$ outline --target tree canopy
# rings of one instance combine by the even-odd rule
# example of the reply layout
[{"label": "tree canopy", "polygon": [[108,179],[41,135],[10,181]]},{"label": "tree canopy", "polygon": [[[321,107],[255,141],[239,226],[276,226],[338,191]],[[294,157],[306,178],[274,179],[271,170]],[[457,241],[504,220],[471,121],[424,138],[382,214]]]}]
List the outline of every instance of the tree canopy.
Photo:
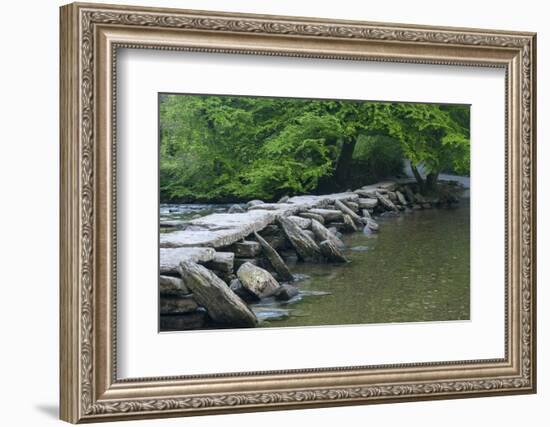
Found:
[{"label": "tree canopy", "polygon": [[361,101],[327,100],[197,95],[161,95],[159,99],[160,117],[160,188],[162,201],[233,201],[254,198],[272,200],[284,195],[342,189],[355,184],[364,185],[386,176],[401,174],[404,158],[409,158],[414,168],[422,164],[429,174],[425,181],[420,175],[424,187],[443,170],[451,169],[461,173],[469,173],[469,107],[460,105],[414,104]]}]

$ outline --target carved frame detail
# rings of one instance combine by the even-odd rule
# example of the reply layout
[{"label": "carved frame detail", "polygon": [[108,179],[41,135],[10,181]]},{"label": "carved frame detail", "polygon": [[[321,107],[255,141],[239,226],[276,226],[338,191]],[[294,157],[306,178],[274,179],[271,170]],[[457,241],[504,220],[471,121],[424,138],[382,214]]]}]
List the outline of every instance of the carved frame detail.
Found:
[{"label": "carved frame detail", "polygon": [[[62,149],[61,200],[61,418],[73,422],[270,409],[483,395],[499,393],[529,393],[535,391],[535,229],[535,34],[350,22],[174,10],[79,4],[72,4],[61,8],[61,145]],[[517,333],[517,340],[506,344],[507,356],[503,361],[479,361],[382,367],[355,367],[371,374],[380,369],[389,372],[387,381],[363,384],[322,386],[308,382],[307,377],[327,370],[277,372],[278,377],[300,374],[304,385],[286,390],[280,387],[259,391],[226,392],[216,389],[216,379],[237,381],[241,376],[221,375],[206,378],[212,385],[212,393],[171,395],[172,386],[185,383],[185,378],[143,379],[143,393],[123,395],[124,386],[136,388],[136,382],[116,381],[116,360],[106,368],[99,362],[116,355],[116,338],[104,338],[115,348],[105,349],[97,335],[98,315],[111,322],[106,335],[114,330],[116,298],[110,299],[112,307],[99,308],[96,294],[103,285],[96,276],[98,265],[98,220],[105,222],[105,204],[98,205],[98,148],[98,125],[98,109],[103,99],[97,90],[114,90],[116,78],[111,68],[111,84],[98,89],[98,41],[103,28],[145,31],[146,35],[165,31],[217,34],[228,39],[238,38],[231,47],[182,47],[174,44],[112,41],[111,64],[116,63],[116,47],[193,50],[217,52],[391,61],[506,67],[509,82],[507,130],[511,153],[517,150],[516,166],[510,164],[507,199],[511,201],[512,216],[510,226],[517,227],[518,235],[506,237],[514,248],[510,260],[518,286],[511,284],[508,292],[519,297],[508,304],[507,320],[510,324],[511,338]],[[339,41],[352,48],[356,42],[395,44],[401,46],[403,53],[356,55],[345,49],[338,55]],[[249,35],[270,37],[296,43],[294,49],[239,48],[239,40]],[[448,379],[401,380],[400,369],[440,370],[443,366],[449,368]],[[478,369],[485,363],[488,369],[514,366],[509,374],[455,375],[455,369]],[[327,41],[327,51],[306,51],[299,43],[321,39]],[[147,394],[155,380],[166,389],[167,398],[157,392]],[[113,131],[116,122],[115,109],[111,108],[107,118]],[[327,373],[338,376],[346,368],[335,368]],[[271,373],[250,373],[254,378]],[[107,375],[96,373],[107,368]],[[440,56],[441,47],[449,48]],[[99,381],[97,374],[108,379]]]}]

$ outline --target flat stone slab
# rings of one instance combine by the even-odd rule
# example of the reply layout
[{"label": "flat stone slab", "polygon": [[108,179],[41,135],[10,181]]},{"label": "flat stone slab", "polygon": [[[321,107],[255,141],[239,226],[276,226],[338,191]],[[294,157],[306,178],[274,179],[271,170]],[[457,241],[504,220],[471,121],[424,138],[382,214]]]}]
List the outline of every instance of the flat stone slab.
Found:
[{"label": "flat stone slab", "polygon": [[286,213],[293,213],[297,212],[300,208],[299,204],[291,203],[263,203],[265,204],[260,204],[252,206],[247,210],[252,211],[262,210],[273,211],[280,211]]},{"label": "flat stone slab", "polygon": [[375,193],[378,192],[383,193],[391,191],[395,191],[399,185],[399,182],[393,181],[384,181],[369,185],[364,186],[359,189],[355,190],[354,192],[359,195],[369,197],[375,197]]},{"label": "flat stone slab", "polygon": [[288,216],[288,220],[289,219],[296,223],[299,227],[303,229],[307,229],[311,227],[311,219],[301,217],[297,216]]},{"label": "flat stone slab", "polygon": [[260,231],[280,216],[287,216],[314,207],[323,206],[333,203],[337,200],[356,200],[360,197],[354,192],[346,192],[326,195],[317,195],[296,196],[291,198],[285,203],[263,203],[250,207],[248,211],[243,213],[215,213],[190,221],[187,229],[160,234],[160,248],[205,247],[218,248],[228,246],[248,236],[254,232]]},{"label": "flat stone slab", "polygon": [[242,258],[253,258],[260,254],[261,250],[261,247],[259,243],[255,241],[248,241],[244,241],[235,243],[235,244],[228,248],[232,252],[234,252],[235,256]]},{"label": "flat stone slab", "polygon": [[191,293],[185,285],[182,279],[178,277],[166,276],[161,275],[159,279],[159,289],[161,297],[165,296],[174,297],[182,297]]},{"label": "flat stone slab", "polygon": [[335,202],[337,200],[343,201],[346,200],[355,200],[359,198],[357,194],[353,192],[345,192],[341,193],[337,193],[326,195],[312,195],[296,196],[289,199],[287,203],[302,205],[303,208],[309,208],[314,207],[321,206]]},{"label": "flat stone slab", "polygon": [[373,209],[378,203],[378,199],[376,198],[359,198],[358,200],[358,204],[360,208],[365,209]]},{"label": "flat stone slab", "polygon": [[160,301],[160,315],[169,314],[182,314],[194,312],[198,309],[198,305],[191,294],[183,297],[171,297],[161,296]]},{"label": "flat stone slab", "polygon": [[178,271],[178,267],[181,261],[191,261],[197,263],[204,263],[213,260],[216,254],[215,249],[204,247],[183,247],[181,248],[160,248],[160,274],[163,275],[167,274],[170,275],[179,275]]},{"label": "flat stone slab", "polygon": [[397,189],[398,185],[398,183],[392,180],[390,181],[385,181],[377,183],[378,188],[384,189],[390,191],[394,191]]},{"label": "flat stone slab", "polygon": [[161,234],[160,239],[160,248],[181,247],[211,247],[216,248],[228,246],[246,237],[255,231],[259,231],[275,220],[275,216],[273,212],[264,210],[252,210],[244,213],[222,214],[218,213],[209,215],[195,220],[190,221],[191,226],[189,229]]},{"label": "flat stone slab", "polygon": [[233,272],[235,255],[233,252],[216,252],[214,258],[210,261],[204,264],[206,267],[210,269],[225,273],[229,273]]},{"label": "flat stone slab", "polygon": [[173,228],[180,227],[186,224],[188,222],[184,220],[161,220],[159,225],[160,225],[161,228]]},{"label": "flat stone slab", "polygon": [[160,318],[160,327],[161,331],[178,331],[198,329],[203,328],[205,325],[207,317],[206,311],[198,311],[183,314],[161,315]]},{"label": "flat stone slab", "polygon": [[343,219],[343,213],[341,210],[337,209],[328,209],[318,208],[314,208],[309,211],[309,212],[323,217],[325,221],[342,221]]}]

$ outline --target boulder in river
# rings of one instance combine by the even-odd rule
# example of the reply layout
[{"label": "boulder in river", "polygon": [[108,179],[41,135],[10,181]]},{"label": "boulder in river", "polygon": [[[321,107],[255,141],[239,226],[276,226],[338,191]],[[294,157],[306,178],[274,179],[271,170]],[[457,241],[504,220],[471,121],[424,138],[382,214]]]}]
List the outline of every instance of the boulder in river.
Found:
[{"label": "boulder in river", "polygon": [[181,248],[160,248],[160,265],[159,267],[161,275],[179,276],[178,268],[181,261],[186,260],[192,261],[198,263],[202,263],[210,261],[214,258],[216,252],[213,248],[207,247],[183,247]]},{"label": "boulder in river", "polygon": [[345,220],[346,215],[350,217],[358,227],[363,225],[361,218],[351,209],[342,202],[336,199],[335,204],[335,205],[338,209],[342,211],[344,215],[344,222],[346,222],[346,218]]},{"label": "boulder in river", "polygon": [[252,303],[256,302],[260,300],[258,297],[243,286],[239,279],[235,279],[231,281],[229,286],[231,290],[247,303]]},{"label": "boulder in river", "polygon": [[328,229],[332,229],[337,231],[337,232],[341,234],[337,237],[342,237],[342,233],[348,231],[347,228],[346,224],[343,222],[333,222],[329,224]]},{"label": "boulder in river", "polygon": [[346,263],[348,260],[337,246],[330,240],[323,240],[319,245],[321,252],[326,259],[330,262]]},{"label": "boulder in river", "polygon": [[267,236],[278,235],[282,234],[282,230],[280,228],[277,224],[270,224],[263,228],[260,232],[260,233],[263,237]]},{"label": "boulder in river", "polygon": [[189,289],[185,285],[182,279],[180,278],[168,276],[162,276],[161,274],[159,281],[160,294],[163,296],[177,297],[181,297],[186,295],[190,293]]},{"label": "boulder in river", "polygon": [[415,203],[422,204],[427,202],[425,198],[419,193],[415,193],[414,195],[414,199]]},{"label": "boulder in river", "polygon": [[324,222],[338,221],[342,221],[343,217],[343,215],[342,211],[335,209],[313,208],[315,209],[310,209],[308,212],[316,214],[321,216],[324,218]]},{"label": "boulder in river", "polygon": [[262,298],[273,294],[280,286],[276,279],[267,271],[250,263],[245,263],[237,270],[237,275],[241,283],[245,288],[258,297]]},{"label": "boulder in river", "polygon": [[284,196],[280,198],[277,203],[287,203],[289,199],[289,196]]},{"label": "boulder in river", "polygon": [[258,234],[254,233],[255,237],[258,241],[262,247],[263,252],[280,279],[284,281],[292,281],[293,277],[288,267],[282,258],[270,244]]},{"label": "boulder in river", "polygon": [[255,257],[261,253],[261,247],[259,243],[254,241],[248,241],[244,240],[236,243],[230,247],[230,250],[235,253],[235,256],[243,258],[246,257]]},{"label": "boulder in river", "polygon": [[374,232],[371,228],[366,225],[363,229],[363,234],[367,236],[370,236],[374,234]]},{"label": "boulder in river", "polygon": [[344,204],[349,207],[352,211],[357,212],[358,212],[359,208],[359,204],[357,202],[351,201],[345,201]]},{"label": "boulder in river", "polygon": [[340,239],[343,237],[342,233],[339,232],[337,228],[337,227],[332,226],[326,229],[328,230],[328,231]]},{"label": "boulder in river", "polygon": [[326,228],[320,223],[312,219],[312,230],[314,234],[318,241],[331,240],[337,247],[341,248],[345,247],[343,242],[337,235]]},{"label": "boulder in river", "polygon": [[360,208],[365,209],[372,209],[377,206],[378,202],[378,199],[374,198],[359,198],[358,200],[358,204]]},{"label": "boulder in river", "polygon": [[367,228],[371,230],[372,231],[376,232],[379,230],[379,226],[378,223],[371,218],[364,218],[366,219],[366,223],[365,228]]},{"label": "boulder in river", "polygon": [[207,316],[205,310],[198,310],[190,313],[178,314],[160,315],[160,329],[164,331],[171,331],[186,330],[199,329],[205,326]]},{"label": "boulder in river", "polygon": [[400,204],[401,203],[403,205],[407,205],[408,203],[404,195],[400,191],[396,190],[395,193]]},{"label": "boulder in river", "polygon": [[230,273],[233,272],[235,255],[233,252],[216,252],[213,259],[204,264],[207,268],[215,270],[226,273]]},{"label": "boulder in river", "polygon": [[355,223],[349,215],[345,214],[344,217],[344,226],[343,230],[349,232],[354,232],[358,230],[356,223]]},{"label": "boulder in river", "polygon": [[378,188],[383,190],[387,190],[388,192],[392,192],[396,190],[398,188],[398,184],[396,182],[392,181],[387,181],[385,182],[381,182],[377,184]]},{"label": "boulder in river", "polygon": [[246,208],[248,208],[262,204],[264,204],[264,201],[256,199],[250,201],[246,204]]},{"label": "boulder in river", "polygon": [[303,260],[311,260],[315,262],[320,261],[320,250],[315,241],[309,236],[293,222],[287,218],[281,216],[278,220],[282,227],[286,235],[295,249],[299,257]]},{"label": "boulder in river", "polygon": [[387,209],[397,212],[398,212],[398,210],[394,203],[387,197],[379,192],[376,192],[376,196],[381,204]]},{"label": "boulder in river", "polygon": [[179,270],[182,277],[187,286],[192,292],[197,303],[206,309],[210,318],[216,322],[230,325],[234,327],[251,327],[256,326],[257,320],[254,314],[238,296],[228,287],[226,283],[205,267],[190,261],[181,261]]},{"label": "boulder in river", "polygon": [[195,311],[198,307],[198,306],[192,294],[180,297],[172,297],[162,296],[160,299],[160,314],[180,314],[189,313]]},{"label": "boulder in river", "polygon": [[284,284],[285,285],[281,285],[274,293],[273,296],[274,296],[276,300],[285,301],[287,301],[293,298],[299,294],[299,291],[297,287],[292,285]]},{"label": "boulder in river", "polygon": [[305,218],[314,219],[322,224],[326,223],[324,217],[318,214],[313,213],[308,211],[309,212],[305,212],[299,213],[299,216]]},{"label": "boulder in river", "polygon": [[254,265],[259,266],[263,265],[263,260],[260,258],[235,258],[234,263],[234,269],[237,270],[244,264],[248,262]]},{"label": "boulder in river", "polygon": [[306,229],[307,230],[303,230],[304,234],[305,234],[311,238],[313,240],[315,240],[315,233],[314,235],[313,231]]},{"label": "boulder in river", "polygon": [[288,216],[287,218],[291,220],[296,223],[299,227],[303,229],[307,229],[311,227],[311,219],[305,218],[298,216]]},{"label": "boulder in river", "polygon": [[241,205],[235,204],[229,208],[228,213],[244,213],[245,211],[245,209],[240,206]]},{"label": "boulder in river", "polygon": [[370,187],[367,189],[363,189],[365,188],[354,190],[354,193],[358,195],[360,199],[361,198],[375,198],[377,190],[374,188]]},{"label": "boulder in river", "polygon": [[284,234],[282,233],[278,235],[272,235],[264,236],[266,241],[273,249],[277,250],[281,250],[289,247],[289,243]]}]

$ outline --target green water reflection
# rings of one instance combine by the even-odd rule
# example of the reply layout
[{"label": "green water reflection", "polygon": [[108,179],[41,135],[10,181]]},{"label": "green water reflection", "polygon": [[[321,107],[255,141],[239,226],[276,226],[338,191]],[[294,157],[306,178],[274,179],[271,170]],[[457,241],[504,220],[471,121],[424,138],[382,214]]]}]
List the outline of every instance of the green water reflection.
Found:
[{"label": "green water reflection", "polygon": [[469,282],[470,232],[468,200],[463,200],[458,208],[418,211],[389,218],[379,218],[380,232],[372,238],[359,233],[344,236],[350,263],[345,265],[307,264],[298,263],[291,266],[292,272],[306,274],[311,278],[300,283],[300,289],[332,292],[327,296],[308,296],[287,306],[277,305],[291,310],[291,316],[286,319],[267,321],[261,326],[272,327],[428,321],[465,320],[470,318],[470,291]]}]

